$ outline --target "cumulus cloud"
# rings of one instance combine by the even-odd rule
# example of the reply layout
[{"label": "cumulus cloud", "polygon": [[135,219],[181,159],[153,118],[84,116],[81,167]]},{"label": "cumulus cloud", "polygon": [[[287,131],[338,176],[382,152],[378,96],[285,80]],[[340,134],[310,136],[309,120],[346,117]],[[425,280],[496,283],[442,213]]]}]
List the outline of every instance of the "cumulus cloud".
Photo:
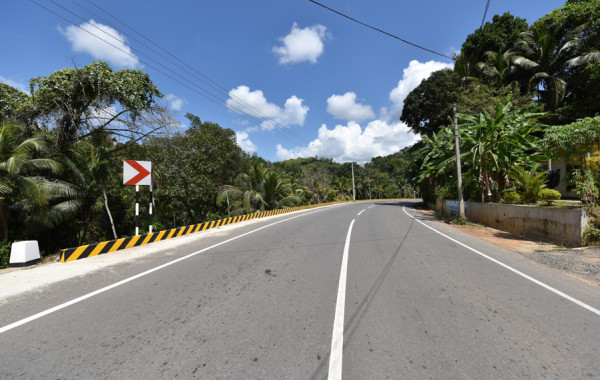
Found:
[{"label": "cumulus cloud", "polygon": [[249,135],[247,131],[239,131],[241,132],[236,132],[236,140],[237,144],[243,150],[248,153],[253,153],[257,151],[257,146],[249,139]]},{"label": "cumulus cloud", "polygon": [[[82,24],[78,27],[71,25],[64,28],[59,27],[60,33],[71,43],[73,51],[87,53],[96,59],[107,61],[116,66],[123,67],[134,68],[139,65],[139,59],[131,51],[124,36],[120,34],[114,29],[108,26],[98,23],[91,19],[90,21]],[[106,40],[107,42],[101,41]]]},{"label": "cumulus cloud", "polygon": [[181,111],[183,105],[188,102],[185,99],[177,97],[176,95],[172,94],[167,94],[165,97],[170,109],[174,111]]},{"label": "cumulus cloud", "polygon": [[265,121],[261,123],[262,130],[272,130],[278,126],[285,127],[293,125],[303,125],[309,107],[302,104],[303,100],[295,96],[292,96],[286,100],[283,108],[275,104],[268,102],[261,90],[250,91],[248,86],[241,85],[230,91],[226,104],[230,111],[240,114],[248,115]]},{"label": "cumulus cloud", "polygon": [[356,101],[357,95],[353,92],[347,92],[343,95],[333,95],[327,99],[327,111],[336,118],[351,121],[359,121],[367,119],[371,119],[375,117],[373,110],[370,105],[358,104]]},{"label": "cumulus cloud", "polygon": [[19,82],[15,81],[12,80],[2,76],[0,76],[0,82],[8,85],[16,89],[26,93],[29,94],[29,86]]},{"label": "cumulus cloud", "polygon": [[361,119],[368,119],[367,115],[373,111],[370,107],[356,103],[356,94],[349,92],[341,96],[335,95],[329,98],[327,110],[335,117],[350,121],[345,125],[337,125],[331,130],[323,123],[318,132],[318,137],[305,147],[296,147],[288,150],[281,145],[277,145],[277,157],[282,160],[300,157],[317,156],[331,158],[338,162],[355,161],[361,163],[370,161],[372,157],[387,155],[391,154],[418,141],[419,137],[411,133],[406,125],[399,120],[404,100],[409,93],[433,72],[441,69],[452,68],[452,64],[433,61],[423,63],[413,60],[403,72],[403,77],[391,91],[389,97],[392,104],[390,113],[385,106],[378,120],[374,120],[368,123],[364,129],[356,122]]},{"label": "cumulus cloud", "polygon": [[403,106],[403,103],[408,94],[421,83],[421,81],[429,77],[433,72],[444,69],[452,69],[454,64],[434,61],[430,61],[422,63],[416,60],[410,62],[408,67],[403,70],[403,77],[395,88],[391,90],[389,97],[393,104],[391,112],[387,116],[387,121],[398,120],[401,114]]},{"label": "cumulus cloud", "polygon": [[324,52],[324,42],[328,36],[326,27],[322,25],[316,25],[300,29],[296,23],[294,23],[290,33],[284,37],[280,38],[282,45],[273,47],[272,51],[278,56],[280,64],[297,63],[307,61],[313,64],[317,62],[318,57]]},{"label": "cumulus cloud", "polygon": [[408,128],[401,122],[389,124],[381,120],[376,120],[369,123],[363,130],[359,124],[353,121],[348,122],[347,125],[337,125],[331,130],[324,124],[319,128],[318,138],[309,143],[308,147],[298,147],[288,150],[277,144],[276,156],[282,160],[300,157],[311,157],[316,155],[331,158],[338,162],[354,161],[360,163],[369,162],[371,157],[389,155],[417,141],[417,137],[409,133]]}]

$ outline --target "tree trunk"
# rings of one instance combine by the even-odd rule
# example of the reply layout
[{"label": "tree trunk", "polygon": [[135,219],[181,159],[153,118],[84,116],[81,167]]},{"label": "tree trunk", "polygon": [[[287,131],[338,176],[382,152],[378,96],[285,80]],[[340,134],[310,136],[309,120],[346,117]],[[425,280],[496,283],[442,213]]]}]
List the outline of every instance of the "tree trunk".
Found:
[{"label": "tree trunk", "polygon": [[108,201],[105,189],[104,190],[104,186],[102,189],[104,197],[105,202],[105,206],[111,225],[115,241],[118,237],[115,228],[113,219],[109,208]]}]

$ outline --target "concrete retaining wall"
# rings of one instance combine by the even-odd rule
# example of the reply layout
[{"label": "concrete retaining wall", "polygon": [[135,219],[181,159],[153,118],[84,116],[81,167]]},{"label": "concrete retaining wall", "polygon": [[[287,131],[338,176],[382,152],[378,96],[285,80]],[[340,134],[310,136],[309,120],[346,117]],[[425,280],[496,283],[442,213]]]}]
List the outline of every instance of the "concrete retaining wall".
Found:
[{"label": "concrete retaining wall", "polygon": [[[477,223],[531,239],[559,244],[568,247],[577,247],[582,245],[582,235],[588,223],[588,215],[586,210],[582,209],[558,208],[535,206],[487,203],[465,202],[465,213],[468,220]],[[436,209],[446,216],[453,216],[457,214],[456,201],[442,200],[437,200]]]}]

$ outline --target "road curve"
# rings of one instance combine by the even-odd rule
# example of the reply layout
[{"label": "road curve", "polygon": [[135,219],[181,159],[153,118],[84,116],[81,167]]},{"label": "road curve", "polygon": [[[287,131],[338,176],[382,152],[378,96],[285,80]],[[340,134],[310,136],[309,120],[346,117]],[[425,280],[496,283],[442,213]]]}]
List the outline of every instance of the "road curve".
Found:
[{"label": "road curve", "polygon": [[600,289],[536,264],[507,251],[428,220],[409,207],[411,202],[375,201],[349,204],[289,214],[217,233],[190,244],[145,256],[141,259],[65,281],[8,300],[0,304],[0,378],[118,378],[297,379],[502,378],[567,378],[600,377],[599,352],[600,324]]}]

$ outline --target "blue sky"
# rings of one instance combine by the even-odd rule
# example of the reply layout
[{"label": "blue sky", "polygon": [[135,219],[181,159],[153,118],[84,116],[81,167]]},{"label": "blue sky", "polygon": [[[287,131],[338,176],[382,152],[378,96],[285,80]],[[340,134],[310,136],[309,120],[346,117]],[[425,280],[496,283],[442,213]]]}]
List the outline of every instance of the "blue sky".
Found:
[{"label": "blue sky", "polygon": [[[120,47],[120,51],[27,0],[7,0],[2,4],[3,18],[0,29],[3,57],[0,61],[0,81],[27,90],[29,79],[75,65],[80,67],[96,60],[106,60],[113,69],[136,68],[147,71],[165,96],[164,101],[184,128],[187,123],[183,115],[188,112],[236,131],[239,146],[272,161],[304,156],[329,157],[339,162],[348,161],[367,162],[374,156],[391,154],[417,140],[398,119],[404,97],[433,71],[453,66],[450,59],[421,50],[355,23],[306,0],[222,0],[218,1],[92,0],[34,0],[40,4]],[[438,1],[322,0],[323,4],[407,40],[448,56],[457,51],[467,36],[480,26],[487,0]],[[531,22],[564,4],[564,0],[491,0],[486,20],[508,11]],[[95,6],[100,7],[192,67],[179,68],[141,45],[135,38],[168,56]],[[150,67],[154,66],[188,85],[181,84]],[[172,69],[173,73],[153,62],[143,54]],[[82,18],[73,15],[55,4],[61,5]],[[214,102],[202,96],[207,90]]]}]

